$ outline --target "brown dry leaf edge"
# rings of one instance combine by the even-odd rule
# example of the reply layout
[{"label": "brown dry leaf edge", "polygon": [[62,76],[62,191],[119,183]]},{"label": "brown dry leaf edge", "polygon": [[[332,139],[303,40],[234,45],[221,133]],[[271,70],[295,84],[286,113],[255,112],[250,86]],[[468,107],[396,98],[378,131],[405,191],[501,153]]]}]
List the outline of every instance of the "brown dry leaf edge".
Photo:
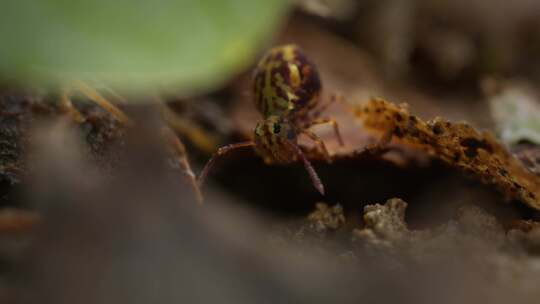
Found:
[{"label": "brown dry leaf edge", "polygon": [[467,124],[460,122],[451,122],[439,117],[426,122],[415,116],[410,114],[406,105],[398,105],[379,99],[373,99],[368,102],[354,108],[355,116],[360,119],[367,130],[380,133],[382,137],[379,145],[386,145],[391,139],[400,145],[423,151],[432,157],[439,159],[450,165],[470,174],[484,183],[493,186],[505,195],[506,199],[518,199],[534,209],[540,210],[540,178],[530,171],[518,160],[511,155],[490,133],[477,131]]}]

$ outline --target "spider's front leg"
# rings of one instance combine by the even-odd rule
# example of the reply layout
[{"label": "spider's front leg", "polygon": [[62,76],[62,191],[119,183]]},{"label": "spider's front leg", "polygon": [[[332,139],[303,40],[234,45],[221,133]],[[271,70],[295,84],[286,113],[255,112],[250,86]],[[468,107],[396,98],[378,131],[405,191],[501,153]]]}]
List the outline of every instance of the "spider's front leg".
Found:
[{"label": "spider's front leg", "polygon": [[201,172],[198,178],[198,185],[201,189],[203,185],[210,170],[214,165],[217,159],[233,151],[241,148],[250,147],[254,147],[256,144],[252,141],[243,142],[231,144],[219,148],[217,152],[213,154],[213,155],[207,163]]},{"label": "spider's front leg", "polygon": [[320,116],[321,114],[327,110],[327,108],[336,102],[345,103],[343,96],[340,94],[332,94],[328,102],[324,103],[318,107],[317,107],[312,111],[311,116],[311,117],[316,118]]}]

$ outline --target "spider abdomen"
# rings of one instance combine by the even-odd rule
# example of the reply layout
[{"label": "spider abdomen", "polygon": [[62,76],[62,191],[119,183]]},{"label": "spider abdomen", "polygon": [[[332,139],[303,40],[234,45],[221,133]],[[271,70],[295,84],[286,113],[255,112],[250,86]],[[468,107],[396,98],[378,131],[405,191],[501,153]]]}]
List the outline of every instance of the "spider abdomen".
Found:
[{"label": "spider abdomen", "polygon": [[293,119],[302,116],[317,104],[321,90],[321,82],[316,66],[306,57],[301,49],[295,45],[284,45],[272,49],[261,59],[254,72],[253,79],[253,88],[255,103],[257,108],[265,118],[272,115],[283,116],[288,116]]}]

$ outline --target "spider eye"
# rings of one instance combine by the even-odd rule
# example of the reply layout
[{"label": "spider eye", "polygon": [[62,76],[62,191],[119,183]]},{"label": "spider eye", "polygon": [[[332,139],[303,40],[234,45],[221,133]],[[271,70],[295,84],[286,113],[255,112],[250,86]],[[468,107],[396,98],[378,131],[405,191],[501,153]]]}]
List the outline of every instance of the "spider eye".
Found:
[{"label": "spider eye", "polygon": [[277,134],[280,133],[281,129],[281,125],[279,124],[274,124],[273,131],[273,133]]}]

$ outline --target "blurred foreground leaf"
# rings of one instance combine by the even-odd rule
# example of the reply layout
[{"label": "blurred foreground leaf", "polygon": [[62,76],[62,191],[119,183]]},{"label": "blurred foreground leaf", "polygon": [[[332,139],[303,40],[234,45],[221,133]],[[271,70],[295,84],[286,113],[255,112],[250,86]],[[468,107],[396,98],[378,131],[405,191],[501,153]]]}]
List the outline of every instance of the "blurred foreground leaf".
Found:
[{"label": "blurred foreground leaf", "polygon": [[53,86],[75,80],[92,81],[97,80],[120,90],[133,92],[163,88],[174,89],[183,93],[213,88],[248,64],[255,54],[257,46],[266,40],[284,15],[287,0],[162,0],[158,1],[104,0],[81,1],[43,0],[7,0],[2,3],[0,23],[0,79],[24,85]]}]

